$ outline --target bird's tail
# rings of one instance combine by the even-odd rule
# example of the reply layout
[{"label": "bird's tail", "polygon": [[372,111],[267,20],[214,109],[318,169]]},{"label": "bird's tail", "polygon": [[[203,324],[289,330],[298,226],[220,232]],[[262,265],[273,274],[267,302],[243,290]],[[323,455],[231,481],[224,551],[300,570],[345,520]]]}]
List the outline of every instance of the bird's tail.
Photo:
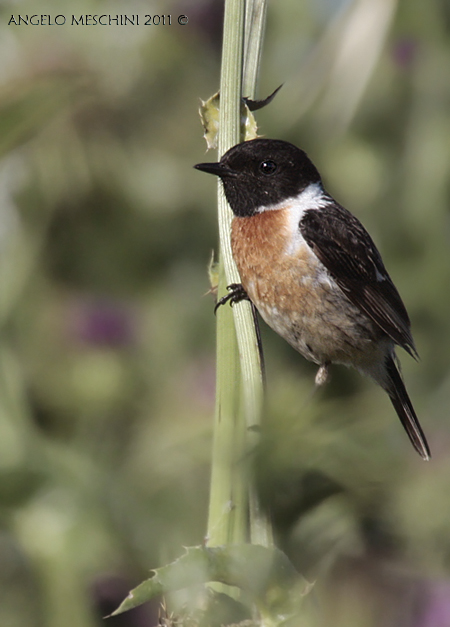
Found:
[{"label": "bird's tail", "polygon": [[424,460],[429,460],[431,456],[429,447],[411,402],[400,374],[395,363],[393,356],[389,355],[386,360],[386,365],[388,380],[386,390],[395,409],[414,447]]}]

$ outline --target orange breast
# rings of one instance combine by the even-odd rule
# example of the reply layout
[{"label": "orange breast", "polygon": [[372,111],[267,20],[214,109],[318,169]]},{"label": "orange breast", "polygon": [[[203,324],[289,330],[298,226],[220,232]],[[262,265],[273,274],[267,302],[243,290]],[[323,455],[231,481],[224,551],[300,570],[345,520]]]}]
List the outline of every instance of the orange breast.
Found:
[{"label": "orange breast", "polygon": [[233,218],[231,239],[233,254],[240,273],[242,284],[252,300],[260,310],[275,306],[280,309],[298,308],[304,290],[309,291],[310,284],[317,273],[317,260],[306,244],[298,246],[295,251],[291,251],[292,234],[289,222],[289,213],[287,209],[264,212],[250,218],[241,218],[237,217]]},{"label": "orange breast", "polygon": [[242,285],[266,322],[308,359],[320,364],[331,362],[357,364],[364,359],[377,336],[377,331],[371,321],[349,301],[299,234],[292,232],[289,209],[267,211],[252,217],[244,218],[234,217],[232,225],[232,250],[241,277]]}]

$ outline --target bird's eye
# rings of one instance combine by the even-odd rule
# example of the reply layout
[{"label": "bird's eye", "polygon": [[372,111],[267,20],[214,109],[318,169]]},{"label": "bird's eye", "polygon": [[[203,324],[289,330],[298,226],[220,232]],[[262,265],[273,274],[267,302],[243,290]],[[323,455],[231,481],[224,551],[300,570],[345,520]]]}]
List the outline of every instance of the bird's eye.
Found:
[{"label": "bird's eye", "polygon": [[263,160],[265,161],[261,162],[259,168],[262,174],[269,176],[275,173],[278,167],[276,163],[274,161],[270,160]]}]

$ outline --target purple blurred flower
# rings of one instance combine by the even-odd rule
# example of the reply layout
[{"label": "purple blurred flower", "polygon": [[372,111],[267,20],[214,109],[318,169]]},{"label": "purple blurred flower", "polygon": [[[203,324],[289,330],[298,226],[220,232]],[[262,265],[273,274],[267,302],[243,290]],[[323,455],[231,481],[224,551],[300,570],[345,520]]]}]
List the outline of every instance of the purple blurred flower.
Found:
[{"label": "purple blurred flower", "polygon": [[450,627],[450,580],[440,580],[433,582],[429,582],[426,587],[423,600],[423,608],[419,615],[414,627]]},{"label": "purple blurred flower", "polygon": [[411,37],[406,37],[396,41],[393,46],[392,55],[394,61],[401,69],[410,69],[414,63],[416,58],[419,46],[417,40]]},{"label": "purple blurred flower", "polygon": [[[189,26],[194,28],[212,47],[218,53],[220,52],[222,43],[223,18],[224,10],[224,0],[197,0],[196,4],[189,5],[189,10],[186,9],[186,2],[179,2],[179,8],[172,11],[173,13],[178,12],[182,13],[186,11],[189,18]],[[189,32],[181,30],[181,34]]]},{"label": "purple blurred flower", "polygon": [[103,346],[118,347],[133,344],[136,338],[136,326],[135,313],[128,303],[104,299],[93,299],[84,301],[78,301],[72,306],[70,328],[72,336],[78,341],[96,346]]}]

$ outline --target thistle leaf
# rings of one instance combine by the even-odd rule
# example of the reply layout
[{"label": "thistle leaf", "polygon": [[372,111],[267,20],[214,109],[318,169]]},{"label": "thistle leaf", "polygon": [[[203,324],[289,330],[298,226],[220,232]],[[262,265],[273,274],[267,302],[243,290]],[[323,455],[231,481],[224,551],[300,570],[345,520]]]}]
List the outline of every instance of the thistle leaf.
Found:
[{"label": "thistle leaf", "polygon": [[309,591],[310,586],[297,572],[284,553],[275,547],[269,548],[257,545],[244,544],[221,547],[206,547],[200,546],[187,548],[185,554],[170,564],[155,570],[153,576],[132,590],[123,602],[110,616],[117,615],[134,608],[156,597],[177,590],[211,582],[218,582],[239,588],[249,596],[263,614],[275,614],[280,617],[291,614],[294,601]]},{"label": "thistle leaf", "polygon": [[[206,101],[201,100],[201,104],[199,110],[201,120],[204,131],[204,137],[206,141],[208,150],[217,148],[217,144],[219,127],[219,116],[220,96],[219,91]],[[257,130],[257,124],[254,116],[246,102],[246,99],[242,99],[240,111],[241,121],[241,135],[246,141],[258,137]],[[276,92],[268,98],[272,99]]]}]

